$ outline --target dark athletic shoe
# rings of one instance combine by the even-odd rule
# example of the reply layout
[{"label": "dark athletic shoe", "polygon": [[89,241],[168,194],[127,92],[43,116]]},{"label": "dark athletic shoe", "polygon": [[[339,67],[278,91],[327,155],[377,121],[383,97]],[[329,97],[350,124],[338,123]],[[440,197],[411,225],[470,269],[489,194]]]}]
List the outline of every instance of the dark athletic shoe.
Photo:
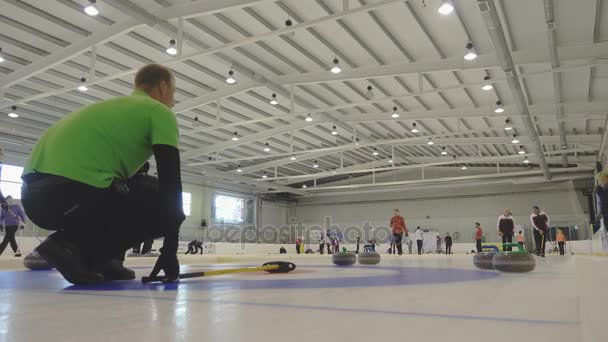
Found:
[{"label": "dark athletic shoe", "polygon": [[99,272],[103,275],[105,280],[108,281],[131,280],[135,279],[135,273],[134,271],[123,266],[122,261],[118,260],[112,260],[99,268]]},{"label": "dark athletic shoe", "polygon": [[37,248],[39,255],[56,268],[68,282],[77,285],[93,285],[101,283],[104,281],[103,275],[91,271],[87,268],[78,248],[70,243],[64,241],[54,233],[50,236],[41,244]]},{"label": "dark athletic shoe", "polygon": [[21,257],[22,256],[21,252],[16,252],[14,255],[14,257]]}]

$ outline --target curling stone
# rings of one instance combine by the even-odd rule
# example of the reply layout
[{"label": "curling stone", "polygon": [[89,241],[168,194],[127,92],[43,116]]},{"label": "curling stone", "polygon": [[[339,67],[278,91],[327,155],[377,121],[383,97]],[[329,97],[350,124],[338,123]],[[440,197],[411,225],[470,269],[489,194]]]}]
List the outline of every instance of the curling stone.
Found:
[{"label": "curling stone", "polygon": [[479,253],[474,255],[473,262],[476,267],[482,269],[493,269],[493,259],[495,255],[499,251],[497,247],[492,245],[487,245],[482,247],[482,249],[492,249],[492,251],[483,251]]},{"label": "curling stone", "polygon": [[332,261],[335,265],[340,266],[350,266],[356,263],[357,257],[356,259],[356,254],[351,252],[336,252],[338,253],[334,253],[332,257]]},{"label": "curling stone", "polygon": [[379,263],[381,259],[381,257],[379,253],[375,252],[363,252],[358,255],[358,258],[359,264],[364,265],[375,265]]},{"label": "curling stone", "polygon": [[492,262],[495,269],[503,272],[516,273],[522,273],[529,272],[535,269],[535,258],[530,254],[524,251],[522,247],[519,243],[508,243],[503,245],[506,247],[517,247],[518,251],[509,251],[496,253]]},{"label": "curling stone", "polygon": [[35,250],[24,257],[24,266],[29,269],[32,270],[49,270],[53,268],[47,261],[38,254],[37,250]]}]

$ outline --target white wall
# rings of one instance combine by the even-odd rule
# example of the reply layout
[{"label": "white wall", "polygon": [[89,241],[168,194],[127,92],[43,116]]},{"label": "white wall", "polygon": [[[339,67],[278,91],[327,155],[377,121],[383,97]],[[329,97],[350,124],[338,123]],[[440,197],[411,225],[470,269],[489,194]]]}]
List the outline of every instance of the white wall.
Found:
[{"label": "white wall", "polygon": [[558,224],[577,224],[587,228],[588,217],[585,200],[581,202],[576,188],[570,182],[535,185],[499,185],[458,188],[438,187],[428,190],[405,190],[380,193],[356,193],[334,196],[315,196],[298,200],[293,212],[296,218],[303,221],[305,225],[323,225],[326,217],[330,217],[333,223],[341,226],[360,225],[364,222],[370,221],[374,225],[388,225],[393,208],[399,208],[406,221],[408,227],[412,232],[419,225],[424,229],[438,230],[443,235],[447,232],[460,234],[460,238],[457,242],[473,242],[474,222],[481,222],[487,241],[498,241],[496,230],[497,218],[505,208],[510,208],[517,223],[529,228],[529,217],[532,205],[537,204],[550,216],[552,222]]}]

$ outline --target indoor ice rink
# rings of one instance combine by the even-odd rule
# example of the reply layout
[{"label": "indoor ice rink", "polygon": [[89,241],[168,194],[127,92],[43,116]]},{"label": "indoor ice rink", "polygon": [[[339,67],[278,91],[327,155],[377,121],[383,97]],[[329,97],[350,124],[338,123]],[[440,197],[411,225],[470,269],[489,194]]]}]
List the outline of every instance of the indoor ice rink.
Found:
[{"label": "indoor ice rink", "polygon": [[604,221],[608,216],[608,2],[599,0],[0,0],[0,341],[369,341],[392,340],[441,341],[608,341],[605,319],[608,306],[608,236]]}]

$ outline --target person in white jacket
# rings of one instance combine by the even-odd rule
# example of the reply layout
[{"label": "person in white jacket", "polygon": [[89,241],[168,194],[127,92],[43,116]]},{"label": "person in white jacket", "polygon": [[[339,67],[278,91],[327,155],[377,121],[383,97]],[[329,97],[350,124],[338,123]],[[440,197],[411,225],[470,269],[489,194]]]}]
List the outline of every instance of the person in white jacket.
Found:
[{"label": "person in white jacket", "polygon": [[418,226],[415,232],[415,237],[417,244],[418,255],[421,255],[422,253],[423,239],[423,233],[420,227]]}]

